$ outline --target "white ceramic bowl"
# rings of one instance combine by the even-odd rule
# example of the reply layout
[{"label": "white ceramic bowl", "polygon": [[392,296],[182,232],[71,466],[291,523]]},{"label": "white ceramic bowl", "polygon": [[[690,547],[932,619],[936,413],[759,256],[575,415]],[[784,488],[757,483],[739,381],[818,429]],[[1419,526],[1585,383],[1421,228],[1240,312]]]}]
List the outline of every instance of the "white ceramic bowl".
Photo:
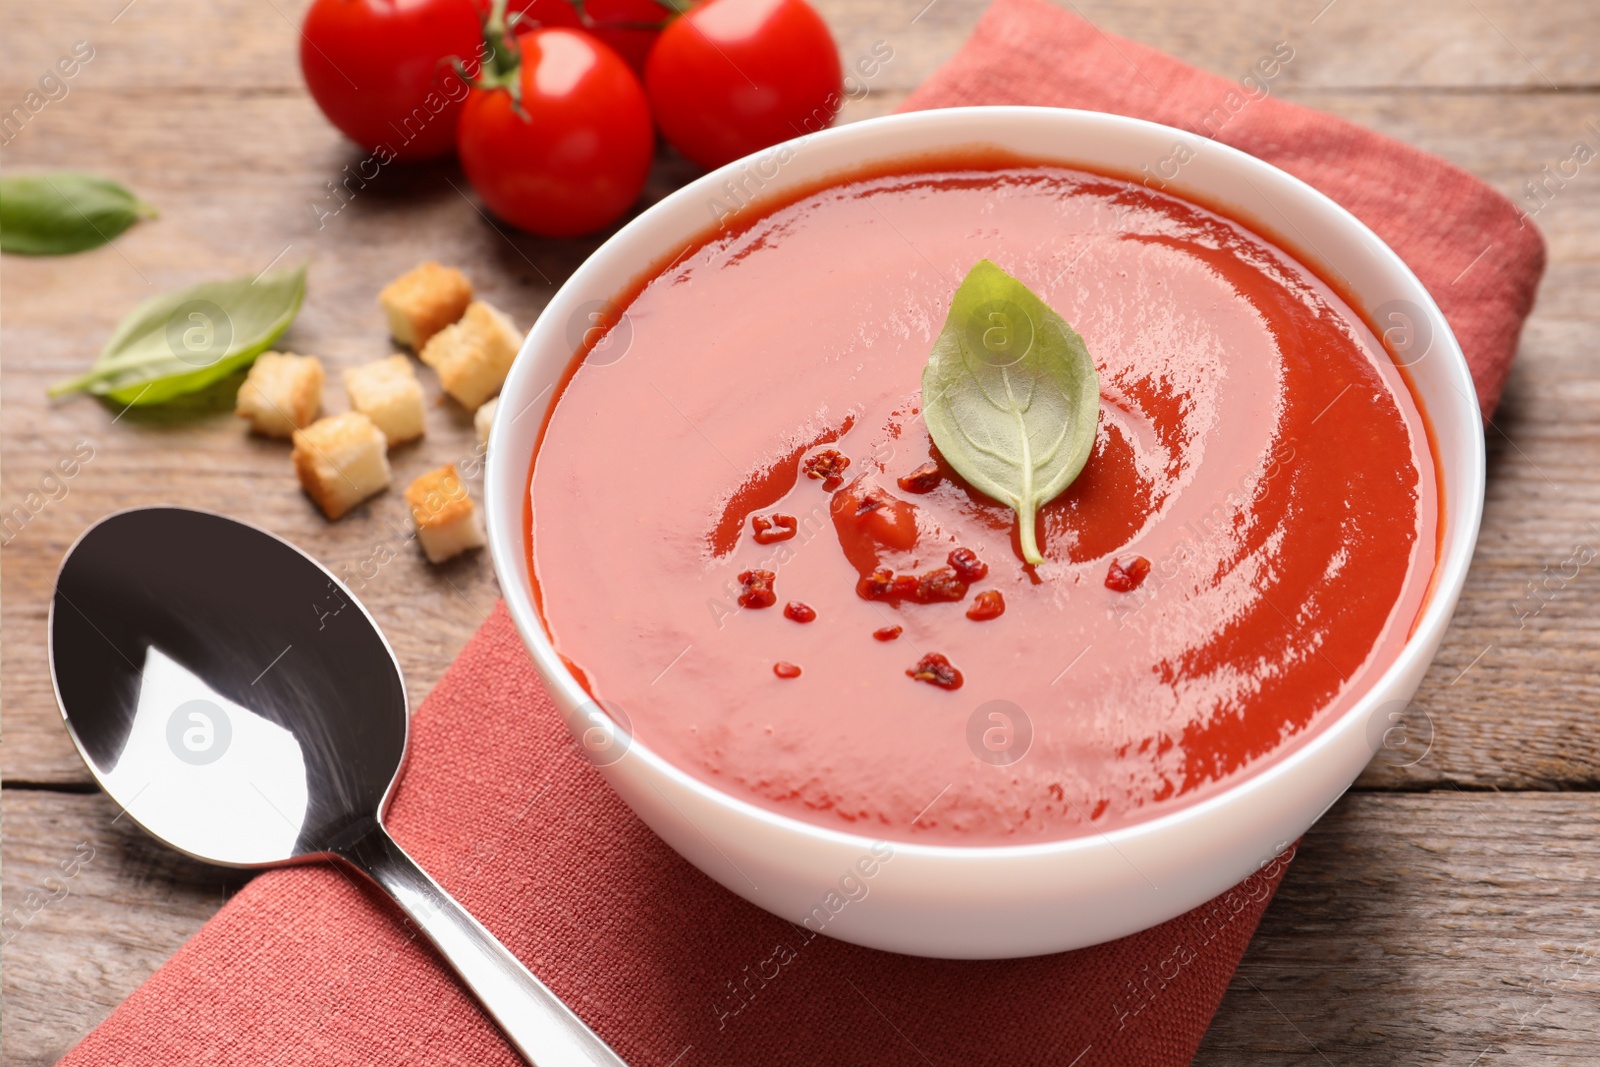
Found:
[{"label": "white ceramic bowl", "polygon": [[586,306],[618,295],[715,220],[707,204],[723,198],[723,182],[735,176],[771,195],[870,163],[968,145],[987,145],[1103,172],[1159,175],[1180,144],[1193,153],[1166,189],[1195,197],[1278,239],[1308,263],[1344,281],[1358,307],[1401,309],[1430,349],[1410,367],[1437,436],[1444,488],[1443,550],[1425,612],[1397,660],[1351,709],[1298,750],[1222,794],[1135,826],[1059,842],[1007,847],[960,847],[888,842],[832,830],[764,810],[698,781],[636,742],[602,769],[611,784],[639,816],[674,849],[729,890],[786,919],[857,944],[910,954],[956,958],[1014,957],[1066,950],[1124,936],[1182,914],[1242,881],[1310,827],[1347,788],[1381,744],[1384,724],[1375,718],[1412,697],[1447,626],[1473,554],[1484,490],[1483,442],[1475,391],[1459,347],[1429,294],[1395,253],[1349,213],[1304,183],[1246,154],[1176,129],[1113,115],[1059,109],[1001,107],[940,110],[893,116],[832,129],[729,165],[680,189],[633,220],[590,257],[553,298],[528,336],[506,383],[492,429],[485,488],[490,545],[505,600],[541,675],[571,725],[594,706],[555,653],[531,597],[523,525],[530,458],[550,400],[574,353],[569,322],[585,323]]}]

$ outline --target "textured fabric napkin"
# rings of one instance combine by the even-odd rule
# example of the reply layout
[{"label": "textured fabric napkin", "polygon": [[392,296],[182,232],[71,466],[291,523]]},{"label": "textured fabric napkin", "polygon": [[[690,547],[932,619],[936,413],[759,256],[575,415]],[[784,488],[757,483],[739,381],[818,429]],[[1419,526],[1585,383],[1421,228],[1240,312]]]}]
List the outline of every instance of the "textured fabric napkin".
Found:
[{"label": "textured fabric napkin", "polygon": [[[1279,880],[1287,855],[1211,903],[1149,931],[1074,953],[998,963],[929,961],[865,950],[806,933],[734,897],[678,858],[629,813],[570,740],[501,606],[415,714],[409,767],[387,821],[401,844],[635,1067],[746,1065],[1052,1064],[1175,1067],[1189,1062]],[[89,1065],[512,1065],[518,1061],[442,964],[379,896],[329,866],[310,866],[261,874],[62,1062]],[[1220,137],[1303,177],[1352,209],[1403,255],[1440,300],[1470,359],[1487,411],[1498,396],[1543,264],[1543,243],[1508,201],[1456,167],[1348,123],[1269,98],[1252,100],[1220,126]],[[911,108],[973,103],[1032,103],[1116,111],[1189,127],[1241,87],[1128,41],[1116,40],[1041,0],[999,0],[961,53],[910,100]]]}]

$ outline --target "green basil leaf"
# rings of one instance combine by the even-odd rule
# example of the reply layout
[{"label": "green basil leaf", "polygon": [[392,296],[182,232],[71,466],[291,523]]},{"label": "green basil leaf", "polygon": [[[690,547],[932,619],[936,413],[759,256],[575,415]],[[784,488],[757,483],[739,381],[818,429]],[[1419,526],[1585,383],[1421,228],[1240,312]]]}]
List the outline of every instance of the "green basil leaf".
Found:
[{"label": "green basil leaf", "polygon": [[88,373],[50,388],[51,397],[85,390],[123,404],[151,405],[196,391],[244,367],[276,341],[294,320],[304,297],[306,265],[294,269],[201,284],[145,300],[122,321]]},{"label": "green basil leaf", "polygon": [[946,461],[974,488],[1017,511],[1022,555],[1028,563],[1043,563],[1035,532],[1037,509],[1064,491],[1080,473],[1095,443],[1100,404],[1098,372],[1079,334],[1022,283],[986,259],[978,261],[957,289],[947,319],[932,349],[922,379],[924,417],[935,445]]},{"label": "green basil leaf", "polygon": [[63,255],[90,249],[109,242],[142,218],[155,217],[155,210],[137,199],[126,187],[105,178],[76,171],[0,177],[0,252],[30,255]]}]

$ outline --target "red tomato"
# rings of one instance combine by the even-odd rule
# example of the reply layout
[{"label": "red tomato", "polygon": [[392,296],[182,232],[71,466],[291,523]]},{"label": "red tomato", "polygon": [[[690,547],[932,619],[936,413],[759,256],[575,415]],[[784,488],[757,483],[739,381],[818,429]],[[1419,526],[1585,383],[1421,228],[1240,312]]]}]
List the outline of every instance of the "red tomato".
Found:
[{"label": "red tomato", "polygon": [[508,15],[522,16],[512,23],[514,32],[520,34],[542,27],[584,28],[616,50],[634,70],[642,75],[647,57],[663,25],[674,9],[658,0],[585,0],[584,9],[588,16],[587,26],[572,0],[509,0]]},{"label": "red tomato", "polygon": [[617,220],[639,198],[654,155],[654,138],[646,96],[635,75],[615,51],[585,33],[562,28],[536,30],[520,38],[520,110],[507,89],[473,89],[461,117],[457,146],[464,173],[490,209],[519,228],[546,236],[565,237],[592,233]]},{"label": "red tomato", "polygon": [[397,159],[423,159],[447,154],[454,145],[457,118],[468,87],[442,61],[454,56],[470,63],[478,57],[483,42],[482,23],[472,0],[314,0],[306,14],[300,38],[301,67],[309,90],[324,114],[340,131],[370,151],[385,145]]},{"label": "red tomato", "polygon": [[686,157],[705,168],[713,168],[795,136],[827,127],[842,104],[842,77],[837,47],[823,19],[803,0],[709,0],[667,25],[647,60],[645,80],[651,107],[664,137]]}]

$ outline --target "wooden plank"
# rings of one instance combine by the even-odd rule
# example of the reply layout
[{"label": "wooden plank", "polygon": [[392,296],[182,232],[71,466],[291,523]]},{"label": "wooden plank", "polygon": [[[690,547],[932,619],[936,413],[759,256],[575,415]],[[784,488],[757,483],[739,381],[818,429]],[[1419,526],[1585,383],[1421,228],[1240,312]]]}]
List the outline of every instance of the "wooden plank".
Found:
[{"label": "wooden plank", "polygon": [[[1537,1066],[1584,1062],[1600,1041],[1600,891],[1591,874],[1600,860],[1600,797],[1587,794],[1366,794],[1347,797],[1307,836],[1214,1022],[1196,1067],[1322,1063],[1396,1064],[1468,1064],[1487,1048],[1502,1061]],[[0,1058],[16,1067],[50,1064],[183,943],[241,882],[243,877],[176,857],[115,818],[116,807],[101,797],[8,789],[3,801],[7,853],[4,874],[6,1024]]]},{"label": "wooden plank", "polygon": [[[1600,28],[1600,10],[1559,0],[1413,0],[1398,6],[1377,0],[1294,0],[1117,3],[1113,0],[1056,0],[1106,32],[1132,38],[1215,71],[1242,75],[1279,40],[1291,42],[1297,53],[1283,75],[1284,85],[1338,88],[1481,86],[1534,90],[1600,85],[1600,55],[1590,46]],[[298,29],[307,0],[261,5],[242,0],[197,5],[178,0],[110,0],[63,0],[47,5],[9,5],[6,38],[0,45],[0,86],[27,87],[80,39],[90,41],[96,52],[78,81],[120,90],[151,89],[212,95],[219,90],[298,94]],[[847,59],[865,54],[876,40],[887,41],[900,57],[886,72],[885,89],[914,87],[961,45],[987,4],[980,0],[816,0]]]},{"label": "wooden plank", "polygon": [[5,1004],[5,1025],[0,1032],[0,1061],[19,1067],[52,1064],[188,939],[249,877],[244,873],[205,865],[163,847],[119,815],[121,811],[105,796],[8,789],[0,793],[0,818],[4,825],[4,864],[0,892],[0,947],[5,959],[0,994]]},{"label": "wooden plank", "polygon": [[1286,87],[1367,88],[1474,86],[1543,90],[1596,85],[1596,56],[1592,46],[1600,12],[1557,3],[1548,6],[1507,0],[1477,0],[1466,5],[1449,0],[1412,0],[1398,5],[1376,0],[1285,0],[1275,3],[1241,4],[1218,1],[1198,4],[1081,4],[1076,8],[1104,31],[1138,40],[1218,72],[1243,74],[1279,40],[1290,42],[1297,53],[1282,75]]},{"label": "wooden plank", "polygon": [[1600,803],[1594,795],[1468,794],[1449,792],[1410,796],[1350,795],[1310,833],[1244,958],[1194,1066],[1245,1064],[1261,1067],[1334,1063],[1367,1067],[1512,1063],[1528,1067],[1591,1063],[1600,1044],[1600,926],[1600,889],[1593,877],[1600,841]]}]

